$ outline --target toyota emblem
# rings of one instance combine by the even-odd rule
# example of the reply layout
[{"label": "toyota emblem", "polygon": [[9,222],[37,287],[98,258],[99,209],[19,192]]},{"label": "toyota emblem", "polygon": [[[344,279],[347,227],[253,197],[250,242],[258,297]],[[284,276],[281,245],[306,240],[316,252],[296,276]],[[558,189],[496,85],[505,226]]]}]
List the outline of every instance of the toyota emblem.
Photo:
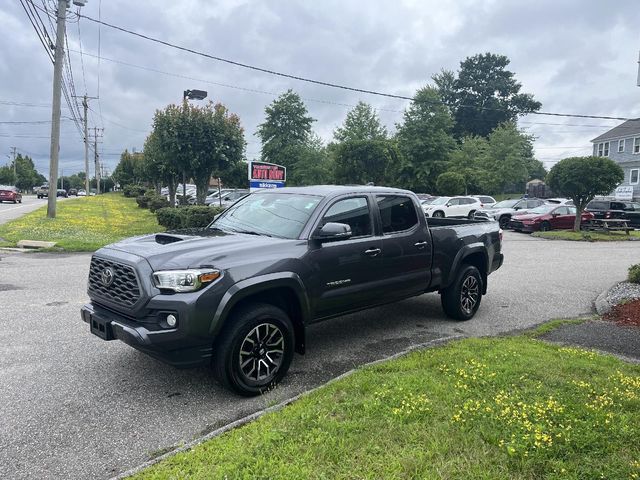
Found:
[{"label": "toyota emblem", "polygon": [[101,282],[105,287],[109,287],[113,282],[114,278],[114,272],[111,268],[107,267],[101,273]]}]

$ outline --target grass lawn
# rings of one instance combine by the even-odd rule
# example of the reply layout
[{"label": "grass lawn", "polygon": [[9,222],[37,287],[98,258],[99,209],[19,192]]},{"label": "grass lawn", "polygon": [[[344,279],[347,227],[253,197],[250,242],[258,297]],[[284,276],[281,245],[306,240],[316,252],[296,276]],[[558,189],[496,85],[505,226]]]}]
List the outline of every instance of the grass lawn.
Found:
[{"label": "grass lawn", "polygon": [[628,235],[623,232],[612,232],[608,233],[594,232],[576,232],[569,230],[556,230],[558,231],[538,232],[534,232],[532,236],[541,238],[557,240],[588,241],[619,241],[640,240],[640,231],[631,231]]},{"label": "grass lawn", "polygon": [[561,347],[537,340],[529,334],[516,337],[462,340],[440,347],[413,353],[399,359],[369,367],[325,387],[280,410],[163,461],[133,476],[137,479],[195,478],[267,478],[358,479],[362,478],[529,479],[636,479],[640,473],[640,368],[587,350]]},{"label": "grass lawn", "polygon": [[15,246],[18,240],[40,240],[57,242],[57,246],[67,251],[93,251],[105,245],[127,237],[162,231],[162,227],[157,223],[156,216],[145,209],[138,208],[134,198],[126,198],[120,193],[111,193],[98,196],[79,198],[58,203],[56,219],[46,218],[46,205],[41,208],[22,217],[0,226],[0,237],[6,242],[0,242],[0,246]]}]

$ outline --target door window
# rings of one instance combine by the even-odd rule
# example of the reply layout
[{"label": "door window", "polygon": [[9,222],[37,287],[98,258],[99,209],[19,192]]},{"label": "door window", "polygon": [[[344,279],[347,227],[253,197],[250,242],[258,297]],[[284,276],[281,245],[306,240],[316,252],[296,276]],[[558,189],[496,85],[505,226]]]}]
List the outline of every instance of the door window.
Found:
[{"label": "door window", "polygon": [[340,200],[333,204],[325,214],[321,223],[323,225],[330,222],[348,224],[351,228],[353,237],[367,236],[372,234],[372,226],[370,212],[366,197],[354,197]]},{"label": "door window", "polygon": [[569,213],[569,211],[567,207],[558,207],[554,212],[555,214],[560,215],[568,215]]},{"label": "door window", "polygon": [[450,200],[449,199],[448,204],[450,206],[458,206],[460,203],[460,199],[458,198],[454,198]]},{"label": "door window", "polygon": [[418,219],[414,205],[412,201],[409,197],[401,196],[377,196],[376,199],[381,216],[383,233],[390,233],[408,230],[418,224]]}]

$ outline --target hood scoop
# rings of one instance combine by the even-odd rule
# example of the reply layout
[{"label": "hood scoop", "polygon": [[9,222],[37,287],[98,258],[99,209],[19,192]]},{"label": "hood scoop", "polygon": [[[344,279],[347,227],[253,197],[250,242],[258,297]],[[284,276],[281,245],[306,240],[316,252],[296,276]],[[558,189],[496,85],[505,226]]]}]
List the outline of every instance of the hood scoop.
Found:
[{"label": "hood scoop", "polygon": [[179,242],[183,240],[184,239],[176,236],[165,234],[156,234],[155,237],[155,241],[159,244],[165,245],[168,244]]}]

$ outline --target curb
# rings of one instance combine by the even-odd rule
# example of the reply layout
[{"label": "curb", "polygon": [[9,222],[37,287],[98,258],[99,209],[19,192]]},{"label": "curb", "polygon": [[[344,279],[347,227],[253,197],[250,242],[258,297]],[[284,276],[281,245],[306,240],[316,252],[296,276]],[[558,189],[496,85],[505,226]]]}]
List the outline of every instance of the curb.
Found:
[{"label": "curb", "polygon": [[622,282],[616,282],[604,291],[600,293],[594,302],[594,306],[597,313],[602,316],[610,312],[613,306],[607,299],[609,292],[616,286]]},{"label": "curb", "polygon": [[192,441],[178,447],[164,454],[108,479],[111,480],[122,480],[143,470],[159,462],[175,455],[189,450],[211,439],[219,436],[228,431],[244,425],[263,416],[263,415],[281,410],[290,404],[324,387],[347,377],[364,368],[388,361],[408,354],[414,351],[442,345],[458,339],[465,338],[465,335],[453,335],[436,339],[425,343],[413,345],[400,352],[384,358],[380,359],[361,365],[342,374],[334,378],[323,384],[298,394],[271,407],[257,411],[211,432]]}]

